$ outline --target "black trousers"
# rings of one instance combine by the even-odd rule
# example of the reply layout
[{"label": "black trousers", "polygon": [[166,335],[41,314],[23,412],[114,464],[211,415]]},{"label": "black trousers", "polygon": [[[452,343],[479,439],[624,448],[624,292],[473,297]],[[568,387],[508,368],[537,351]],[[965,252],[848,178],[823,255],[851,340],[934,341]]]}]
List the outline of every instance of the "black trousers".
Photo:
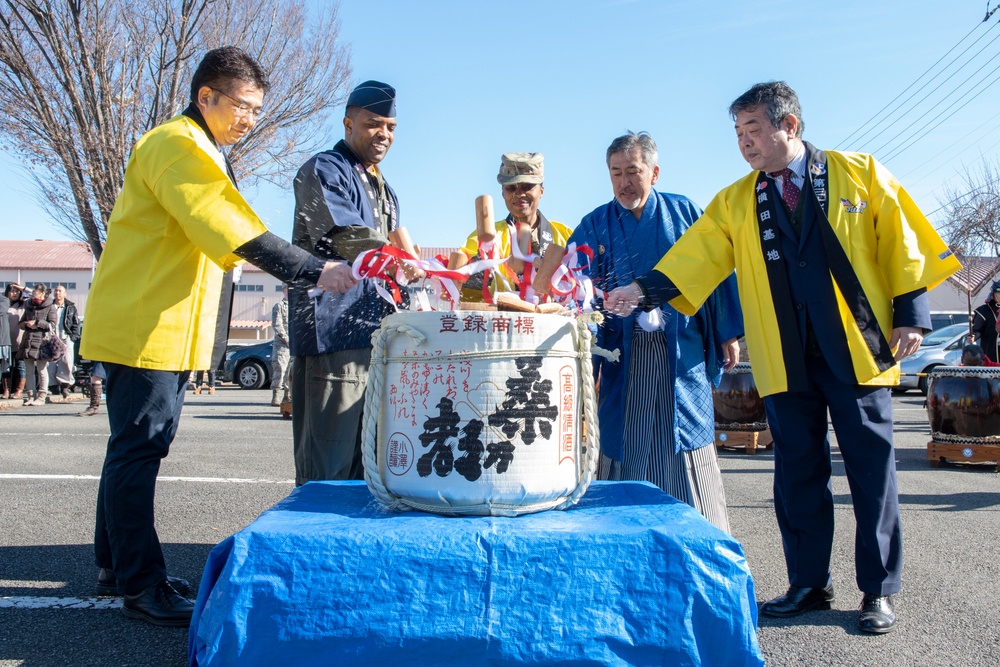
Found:
[{"label": "black trousers", "polygon": [[822,587],[830,582],[830,566],[834,529],[834,505],[831,481],[832,466],[827,417],[828,411],[844,463],[856,520],[855,559],[857,585],[862,592],[885,596],[900,591],[902,563],[902,540],[892,432],[891,398],[889,388],[852,385],[838,380],[822,356],[806,356],[809,391],[779,393],[765,398],[768,419],[775,443],[774,502],[791,586]]},{"label": "black trousers", "polygon": [[141,369],[105,362],[107,405],[111,432],[99,487],[96,511],[95,554],[98,567],[114,569],[120,593],[134,594],[166,578],[166,566],[154,524],[154,504],[155,486],[161,460],[167,456],[179,423],[189,373]]}]

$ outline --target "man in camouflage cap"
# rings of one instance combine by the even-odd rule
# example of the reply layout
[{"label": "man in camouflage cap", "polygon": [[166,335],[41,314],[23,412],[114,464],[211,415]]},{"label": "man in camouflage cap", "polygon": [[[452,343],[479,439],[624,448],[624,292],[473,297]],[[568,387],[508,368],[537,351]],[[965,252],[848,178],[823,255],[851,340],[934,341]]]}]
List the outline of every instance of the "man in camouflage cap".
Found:
[{"label": "man in camouflage cap", "polygon": [[[517,231],[524,225],[531,230],[531,252],[541,256],[547,246],[553,243],[565,246],[572,230],[564,224],[547,219],[538,208],[540,199],[544,193],[544,156],[540,153],[513,152],[503,154],[497,180],[502,187],[502,195],[509,214],[505,219],[496,222],[495,256],[499,258],[511,256],[512,244],[517,237]],[[522,275],[516,274],[505,265],[500,270],[491,272],[490,294],[506,291],[516,291]],[[479,257],[478,233],[474,230],[459,252],[453,255],[451,268],[458,268]],[[482,287],[482,274],[477,274],[467,282],[463,291],[463,299],[479,301],[483,300]]]}]

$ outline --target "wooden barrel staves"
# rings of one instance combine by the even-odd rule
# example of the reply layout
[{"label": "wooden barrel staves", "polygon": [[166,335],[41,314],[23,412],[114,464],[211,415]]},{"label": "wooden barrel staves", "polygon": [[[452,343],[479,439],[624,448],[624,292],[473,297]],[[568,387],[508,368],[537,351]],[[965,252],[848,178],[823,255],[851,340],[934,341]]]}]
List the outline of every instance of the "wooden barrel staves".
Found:
[{"label": "wooden barrel staves", "polygon": [[717,446],[724,448],[738,448],[753,454],[758,447],[769,448],[773,443],[767,423],[764,403],[757,390],[749,363],[738,363],[734,368],[723,373],[719,386],[713,388],[714,415]]},{"label": "wooden barrel staves", "polygon": [[588,319],[532,313],[488,311],[397,312],[385,318],[373,337],[372,365],[366,394],[363,447],[366,480],[373,495],[390,509],[415,509],[449,515],[511,515],[572,506],[582,497],[595,472],[599,447]]},{"label": "wooden barrel staves", "polygon": [[930,371],[927,401],[927,411],[932,437],[928,445],[928,457],[933,466],[944,460],[971,462],[1000,462],[1000,367],[939,367]]},{"label": "wooden barrel staves", "polygon": [[934,436],[955,436],[963,438],[983,438],[1000,440],[1000,368],[990,367],[959,367],[937,367],[929,373],[930,380],[927,399],[927,408],[931,431]]},{"label": "wooden barrel staves", "polygon": [[717,429],[738,430],[763,430],[767,427],[764,403],[757,390],[749,363],[739,363],[732,369],[724,372],[718,387],[713,388],[714,417]]}]

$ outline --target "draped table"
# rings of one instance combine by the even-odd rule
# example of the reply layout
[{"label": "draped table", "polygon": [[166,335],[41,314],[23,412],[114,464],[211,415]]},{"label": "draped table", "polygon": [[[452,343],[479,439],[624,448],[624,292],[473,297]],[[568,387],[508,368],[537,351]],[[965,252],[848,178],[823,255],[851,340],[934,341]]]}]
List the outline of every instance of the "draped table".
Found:
[{"label": "draped table", "polygon": [[417,512],[388,512],[372,497],[363,482],[313,482],[298,488],[242,531],[218,544],[208,557],[189,634],[189,654],[191,665],[355,664],[360,665],[702,665],[763,665],[756,637],[757,615],[753,583],[739,542],[707,522],[696,511],[645,482],[595,482],[575,508],[513,517],[447,517]]}]

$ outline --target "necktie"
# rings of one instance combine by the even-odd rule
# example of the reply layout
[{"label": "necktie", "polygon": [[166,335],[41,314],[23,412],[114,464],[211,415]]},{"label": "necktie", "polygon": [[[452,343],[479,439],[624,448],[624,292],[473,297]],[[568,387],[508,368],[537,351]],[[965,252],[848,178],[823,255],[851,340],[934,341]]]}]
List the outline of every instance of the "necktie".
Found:
[{"label": "necktie", "polygon": [[793,173],[788,167],[780,171],[771,173],[768,175],[775,179],[781,179],[781,190],[782,198],[791,212],[795,212],[801,191],[800,188],[793,183],[792,178]]}]

